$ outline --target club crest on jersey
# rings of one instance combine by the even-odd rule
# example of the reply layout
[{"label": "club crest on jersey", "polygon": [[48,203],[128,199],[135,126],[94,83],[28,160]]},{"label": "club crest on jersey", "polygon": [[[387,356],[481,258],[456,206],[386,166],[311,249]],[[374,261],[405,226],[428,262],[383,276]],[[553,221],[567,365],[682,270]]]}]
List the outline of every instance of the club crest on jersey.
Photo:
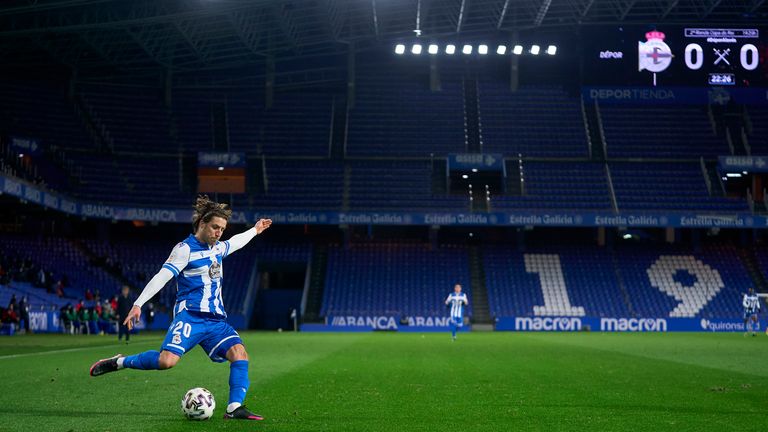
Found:
[{"label": "club crest on jersey", "polygon": [[181,335],[179,334],[174,334],[172,341],[173,344],[181,344]]},{"label": "club crest on jersey", "polygon": [[220,264],[216,261],[215,261],[210,265],[209,270],[209,276],[212,280],[221,278],[221,264]]},{"label": "club crest on jersey", "polygon": [[654,73],[665,71],[670,66],[673,55],[669,46],[664,42],[665,34],[659,31],[651,31],[646,34],[647,42],[638,41],[638,65],[639,71],[647,70]]}]

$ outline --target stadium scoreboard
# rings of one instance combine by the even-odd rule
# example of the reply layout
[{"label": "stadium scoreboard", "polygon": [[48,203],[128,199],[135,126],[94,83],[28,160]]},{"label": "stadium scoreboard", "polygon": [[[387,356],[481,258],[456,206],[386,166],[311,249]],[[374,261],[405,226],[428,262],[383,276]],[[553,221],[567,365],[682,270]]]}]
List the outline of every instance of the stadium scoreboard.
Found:
[{"label": "stadium scoreboard", "polygon": [[619,27],[602,27],[589,29],[585,36],[584,51],[584,80],[586,84],[599,85],[656,86],[682,86],[697,87],[720,86],[749,87],[768,87],[768,70],[766,60],[766,30],[755,27],[734,28],[678,26],[623,26]]}]

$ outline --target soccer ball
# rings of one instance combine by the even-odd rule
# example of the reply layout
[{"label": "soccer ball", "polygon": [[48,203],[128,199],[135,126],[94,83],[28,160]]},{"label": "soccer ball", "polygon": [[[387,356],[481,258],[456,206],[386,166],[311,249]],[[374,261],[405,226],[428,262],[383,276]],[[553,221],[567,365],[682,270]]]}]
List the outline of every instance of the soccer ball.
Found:
[{"label": "soccer ball", "polygon": [[182,411],[187,418],[193,420],[206,420],[213,416],[215,408],[215,401],[211,392],[204,388],[199,387],[188,390],[181,401],[181,407]]}]

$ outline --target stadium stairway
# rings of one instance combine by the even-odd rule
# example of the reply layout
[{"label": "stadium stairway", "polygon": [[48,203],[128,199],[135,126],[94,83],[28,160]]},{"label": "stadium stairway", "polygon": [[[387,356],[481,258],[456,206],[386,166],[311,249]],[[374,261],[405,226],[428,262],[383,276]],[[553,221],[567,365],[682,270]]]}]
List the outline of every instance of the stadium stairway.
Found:
[{"label": "stadium stairway", "polygon": [[248,161],[251,167],[248,174],[251,174],[246,176],[246,189],[249,196],[249,205],[253,205],[253,195],[261,196],[266,193],[265,176],[265,169],[266,163],[263,155],[256,157]]},{"label": "stadium stairway", "polygon": [[756,291],[762,293],[768,293],[768,281],[763,273],[760,269],[760,266],[754,249],[750,248],[741,248],[738,252],[741,261],[746,269],[748,274],[753,282]]},{"label": "stadium stairway", "polygon": [[473,329],[480,330],[483,325],[491,326],[492,322],[489,308],[487,288],[485,282],[485,273],[482,262],[481,252],[479,246],[471,246],[469,250],[470,278],[472,297],[472,306],[473,314],[472,318],[473,324]]},{"label": "stadium stairway", "polygon": [[522,159],[517,159],[513,159],[505,160],[506,170],[507,175],[505,179],[505,187],[504,196],[523,196],[523,185],[521,181],[521,177],[520,172],[522,164]]},{"label": "stadium stairway", "polygon": [[348,211],[350,206],[350,192],[351,184],[352,170],[351,165],[347,163],[344,167],[343,189],[342,200],[342,207],[343,211]]},{"label": "stadium stairway", "polygon": [[338,95],[333,98],[332,107],[331,138],[329,154],[332,159],[343,159],[346,149],[346,140],[348,125],[349,110],[346,96]]},{"label": "stadium stairway", "polygon": [[310,280],[309,290],[307,294],[307,302],[303,317],[303,322],[314,322],[321,321],[320,315],[320,310],[322,305],[324,286],[326,278],[328,255],[328,249],[326,245],[318,245],[313,248],[311,261]]},{"label": "stadium stairway", "polygon": [[432,191],[433,195],[444,195],[448,194],[448,185],[446,180],[448,176],[447,173],[447,161],[443,158],[432,159],[431,165],[432,169],[432,176],[431,180],[432,184]]},{"label": "stadium stairway", "polygon": [[725,196],[725,194],[720,174],[719,174],[717,169],[718,161],[703,161],[703,157],[702,159],[704,173],[708,181],[710,196],[719,197]]},{"label": "stadium stairway", "polygon": [[93,141],[97,144],[97,148],[114,150],[114,143],[105,127],[103,123],[96,114],[92,106],[78,93],[73,99],[74,108],[83,125],[90,135]]},{"label": "stadium stairway", "polygon": [[599,107],[596,101],[590,104],[585,104],[582,98],[582,108],[585,119],[585,125],[591,149],[591,156],[593,161],[605,161],[604,137],[601,131],[601,126],[599,116]]},{"label": "stadium stairway", "polygon": [[636,313],[633,307],[630,296],[625,285],[622,277],[619,263],[617,257],[616,252],[611,254],[612,265],[616,278],[617,283],[619,288],[621,292],[623,301],[628,310],[631,317],[637,317]]},{"label": "stadium stairway", "polygon": [[734,155],[751,155],[751,149],[746,134],[744,134],[746,126],[745,110],[744,105],[732,104],[721,106],[709,106],[710,115],[716,126],[717,134],[729,143],[729,147]]},{"label": "stadium stairway", "polygon": [[476,77],[466,76],[463,83],[464,95],[465,130],[467,150],[471,153],[482,153],[482,139],[480,129],[478,86]]}]

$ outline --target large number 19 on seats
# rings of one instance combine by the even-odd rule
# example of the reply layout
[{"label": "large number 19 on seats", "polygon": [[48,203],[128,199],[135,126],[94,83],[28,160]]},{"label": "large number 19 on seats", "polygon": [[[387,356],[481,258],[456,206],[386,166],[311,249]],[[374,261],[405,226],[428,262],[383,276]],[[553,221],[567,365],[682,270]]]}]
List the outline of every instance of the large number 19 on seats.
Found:
[{"label": "large number 19 on seats", "polygon": [[[704,60],[704,51],[700,44],[695,43],[691,43],[686,46],[684,56],[687,67],[692,70],[698,70],[703,66]],[[739,54],[741,66],[746,70],[754,70],[758,67],[759,59],[758,50],[756,46],[752,44],[746,44],[741,47]]]},{"label": "large number 19 on seats", "polygon": [[[679,302],[668,316],[674,318],[686,318],[695,317],[704,307],[710,303],[725,286],[719,271],[691,255],[661,255],[645,271],[651,286]],[[533,305],[533,316],[585,316],[585,308],[581,306],[573,306],[570,299],[560,258],[558,254],[524,254],[525,268],[527,273],[538,274],[544,305]],[[674,278],[679,271],[683,271],[693,276],[695,280],[690,286],[685,285]],[[643,285],[638,285],[635,280],[632,284],[635,296],[642,294]]]}]

